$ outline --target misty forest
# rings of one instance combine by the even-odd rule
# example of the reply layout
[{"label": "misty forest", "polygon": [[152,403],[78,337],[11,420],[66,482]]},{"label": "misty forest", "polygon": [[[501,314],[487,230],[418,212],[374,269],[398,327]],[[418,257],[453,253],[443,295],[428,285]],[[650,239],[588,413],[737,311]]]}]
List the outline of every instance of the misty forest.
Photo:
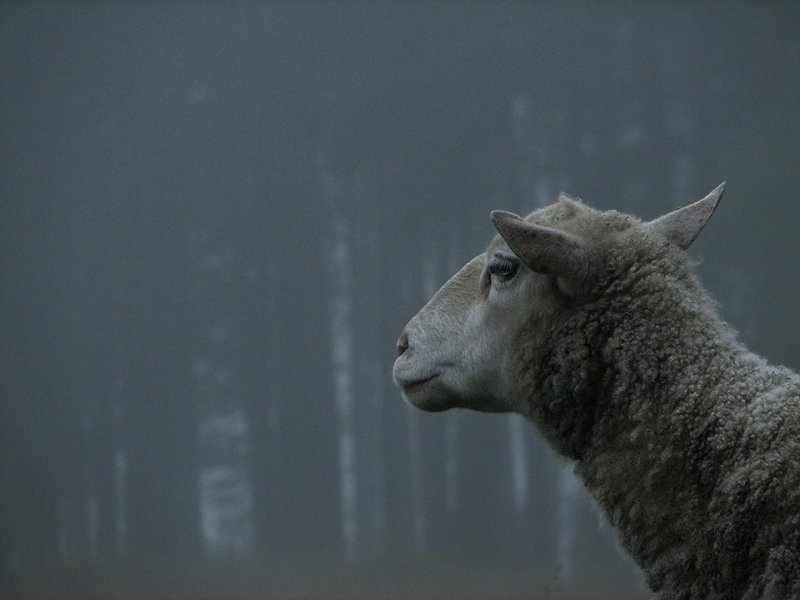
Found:
[{"label": "misty forest", "polygon": [[3,2],[0,6],[0,415],[0,596],[7,598],[646,598],[642,577],[567,462],[557,457],[523,417],[454,411],[433,415],[410,408],[391,380],[396,340],[405,324],[460,265],[484,250],[494,232],[488,211],[501,208],[523,214],[554,201],[562,190],[594,206],[652,218],[702,197],[723,180],[729,185],[718,212],[691,251],[702,279],[746,344],[772,361],[798,370],[800,171],[800,7],[797,3],[469,2]]}]

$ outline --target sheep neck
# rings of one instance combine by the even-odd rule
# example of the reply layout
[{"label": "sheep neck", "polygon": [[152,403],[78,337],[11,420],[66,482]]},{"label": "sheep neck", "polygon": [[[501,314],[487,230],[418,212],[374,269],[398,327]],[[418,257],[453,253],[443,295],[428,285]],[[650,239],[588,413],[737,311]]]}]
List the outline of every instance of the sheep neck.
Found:
[{"label": "sheep neck", "polygon": [[[800,436],[800,420],[795,413],[787,423],[775,398],[800,397],[799,377],[787,369],[773,367],[738,343],[731,329],[716,315],[711,300],[691,277],[685,286],[671,281],[654,295],[626,300],[624,313],[607,306],[595,316],[605,337],[600,350],[602,367],[594,370],[602,378],[592,407],[591,431],[577,457],[577,470],[621,535],[622,542],[643,567],[653,590],[668,590],[667,598],[701,581],[705,589],[688,593],[713,597],[712,590],[738,581],[742,589],[757,584],[760,557],[747,556],[759,528],[732,524],[760,522],[771,507],[765,499],[751,506],[723,491],[738,471],[751,465],[753,452],[764,457],[792,436]],[[753,433],[752,409],[755,402],[768,407],[761,434]],[[721,548],[743,555],[722,565],[717,558]],[[779,461],[781,471],[799,467]],[[751,565],[751,572],[740,565]]]}]

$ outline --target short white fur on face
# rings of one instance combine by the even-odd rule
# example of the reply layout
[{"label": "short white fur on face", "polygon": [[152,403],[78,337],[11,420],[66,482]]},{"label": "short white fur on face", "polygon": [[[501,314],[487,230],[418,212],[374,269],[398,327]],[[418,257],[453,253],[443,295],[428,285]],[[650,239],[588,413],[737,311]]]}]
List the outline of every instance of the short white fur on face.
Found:
[{"label": "short white fur on face", "polygon": [[430,411],[439,411],[457,407],[492,412],[522,411],[513,392],[511,353],[514,338],[527,318],[546,284],[545,278],[521,264],[498,235],[486,253],[475,257],[450,279],[406,327],[403,335],[408,347],[395,362],[393,374],[407,401],[418,408]]},{"label": "short white fur on face", "polygon": [[400,385],[407,400],[419,408],[432,411],[444,410],[455,406],[453,399],[457,394],[465,394],[467,376],[475,376],[475,369],[484,370],[487,363],[480,364],[482,349],[476,346],[471,349],[464,343],[474,337],[485,343],[485,329],[481,328],[483,307],[478,294],[478,283],[484,262],[482,255],[473,259],[451,278],[406,327],[403,334],[407,348],[396,360],[393,371],[395,381]]}]

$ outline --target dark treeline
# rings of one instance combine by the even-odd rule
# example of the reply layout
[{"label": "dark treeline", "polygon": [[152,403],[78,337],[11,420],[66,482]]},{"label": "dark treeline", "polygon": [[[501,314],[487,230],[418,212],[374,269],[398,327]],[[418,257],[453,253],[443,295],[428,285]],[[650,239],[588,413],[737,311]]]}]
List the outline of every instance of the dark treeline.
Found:
[{"label": "dark treeline", "polygon": [[649,218],[698,198],[725,179],[729,185],[723,208],[696,246],[704,279],[746,342],[775,361],[800,368],[792,334],[799,330],[795,271],[800,107],[800,11],[796,4],[504,3],[7,3],[0,4],[0,263],[3,291],[0,306],[0,578],[9,583],[41,565],[99,565],[218,558],[234,561],[296,556],[301,573],[321,557],[351,565],[380,564],[401,558],[434,562],[531,565],[564,584],[602,572],[632,588],[638,577],[567,467],[553,458],[531,426],[509,416],[413,413],[390,383],[395,342],[403,325],[450,274],[484,247],[492,233],[487,211],[498,207],[525,213],[567,191],[600,208],[617,208]]}]

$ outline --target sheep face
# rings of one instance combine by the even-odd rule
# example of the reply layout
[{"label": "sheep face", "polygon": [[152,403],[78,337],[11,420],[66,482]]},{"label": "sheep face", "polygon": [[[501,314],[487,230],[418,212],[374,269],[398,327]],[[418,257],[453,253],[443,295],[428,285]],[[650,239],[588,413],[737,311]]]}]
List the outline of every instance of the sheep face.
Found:
[{"label": "sheep face", "polygon": [[[546,322],[558,314],[574,282],[556,278],[551,267],[534,270],[528,264],[531,260],[518,247],[515,251],[501,235],[496,235],[484,254],[475,257],[447,282],[406,327],[398,342],[399,355],[394,366],[394,379],[400,386],[407,401],[420,409],[438,411],[459,407],[490,412],[525,412],[520,404],[513,365],[520,329],[529,327],[531,320]],[[568,251],[582,252],[578,238],[563,232],[540,227],[537,231],[548,246],[545,250],[554,269],[567,268],[583,269],[584,258]],[[537,227],[509,213],[494,212],[492,216],[501,232],[506,231],[514,244],[513,226]],[[579,206],[566,200],[537,215],[541,219],[578,212]]]},{"label": "sheep face", "polygon": [[[553,430],[551,438],[563,437],[565,427],[575,423],[575,417],[540,406],[551,401],[562,406],[569,398],[547,398],[556,390],[551,381],[542,387],[536,370],[545,368],[545,360],[553,360],[554,338],[567,327],[586,328],[599,313],[597,307],[603,303],[603,295],[614,277],[669,246],[676,252],[686,249],[709,218],[724,188],[720,186],[703,200],[648,223],[613,211],[603,213],[564,197],[554,204],[524,218],[496,210],[491,215],[498,232],[485,253],[474,258],[452,277],[407,325],[399,340],[393,375],[408,403],[431,412],[457,407],[493,412],[521,412],[543,424],[543,411],[563,422],[544,427]],[[592,376],[599,375],[599,350],[588,344],[582,348],[570,348],[568,352],[585,362],[558,366],[554,370],[569,371],[569,386],[558,386],[580,395],[592,394]]]},{"label": "sheep face", "polygon": [[394,377],[410,404],[425,410],[437,411],[460,407],[492,412],[515,411],[507,361],[512,339],[524,320],[527,312],[521,309],[531,302],[541,284],[534,273],[522,268],[519,260],[504,244],[496,243],[484,254],[474,258],[449,280],[406,327],[398,343],[399,356],[394,365]]}]

